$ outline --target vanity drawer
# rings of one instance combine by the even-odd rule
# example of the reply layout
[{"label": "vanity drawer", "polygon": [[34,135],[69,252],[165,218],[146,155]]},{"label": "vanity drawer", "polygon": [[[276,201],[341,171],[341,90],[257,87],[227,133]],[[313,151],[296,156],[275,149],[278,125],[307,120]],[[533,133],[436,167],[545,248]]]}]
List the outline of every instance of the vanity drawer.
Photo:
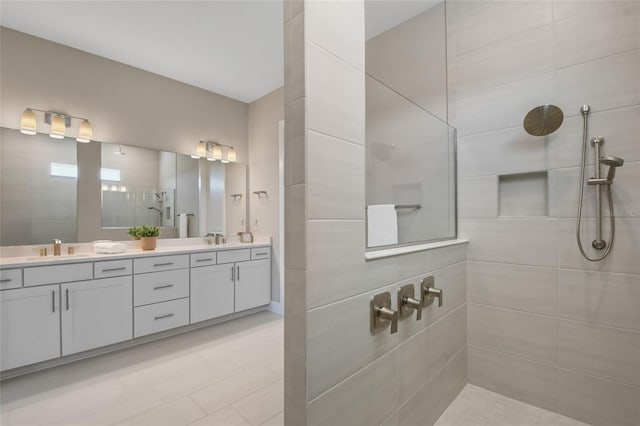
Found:
[{"label": "vanity drawer", "polygon": [[236,250],[232,250],[220,251],[217,254],[217,263],[220,264],[237,262],[242,261],[247,261],[251,259],[251,254],[250,249],[240,249]]},{"label": "vanity drawer", "polygon": [[134,276],[134,306],[146,305],[189,296],[189,269],[180,269],[171,271],[143,274]]},{"label": "vanity drawer", "polygon": [[138,337],[170,329],[189,324],[189,298],[184,298],[135,308],[134,311],[134,337]]},{"label": "vanity drawer", "polygon": [[216,260],[217,256],[216,252],[206,252],[202,253],[195,253],[190,255],[190,261],[191,267],[207,266],[216,264]]},{"label": "vanity drawer", "polygon": [[24,286],[30,286],[89,280],[93,279],[93,263],[76,263],[69,264],[50,266],[32,267],[24,269]]},{"label": "vanity drawer", "polygon": [[0,270],[0,290],[10,289],[20,287],[22,286],[22,269],[7,269],[5,270]]},{"label": "vanity drawer", "polygon": [[264,247],[260,248],[252,248],[251,251],[251,260],[263,259],[267,259],[270,258],[270,247]]},{"label": "vanity drawer", "polygon": [[184,268],[189,268],[189,257],[188,253],[183,255],[158,256],[136,259],[134,261],[134,270],[135,274],[170,270]]},{"label": "vanity drawer", "polygon": [[96,279],[101,278],[113,277],[118,276],[131,275],[133,270],[133,265],[131,259],[124,259],[122,260],[105,261],[95,262],[94,265],[94,276]]}]

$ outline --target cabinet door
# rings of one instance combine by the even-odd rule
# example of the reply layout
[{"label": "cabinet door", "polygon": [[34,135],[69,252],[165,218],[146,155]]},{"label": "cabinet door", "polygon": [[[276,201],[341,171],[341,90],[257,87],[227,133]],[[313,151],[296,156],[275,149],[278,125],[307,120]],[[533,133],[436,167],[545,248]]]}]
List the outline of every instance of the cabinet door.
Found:
[{"label": "cabinet door", "polygon": [[66,355],[111,344],[133,338],[133,312],[132,277],[126,276],[63,284],[61,286],[62,338],[62,354]]},{"label": "cabinet door", "polygon": [[235,302],[235,312],[269,304],[271,299],[271,280],[270,259],[259,260],[236,263]]},{"label": "cabinet door", "polygon": [[191,292],[190,296],[191,314],[191,323],[193,323],[229,314],[234,312],[234,284],[233,280],[235,271],[233,263],[225,265],[221,265],[193,268],[191,270]]},{"label": "cabinet door", "polygon": [[22,366],[58,357],[60,356],[59,285],[49,285],[40,287],[24,288],[0,292],[1,336],[0,353],[1,369],[5,370]]}]

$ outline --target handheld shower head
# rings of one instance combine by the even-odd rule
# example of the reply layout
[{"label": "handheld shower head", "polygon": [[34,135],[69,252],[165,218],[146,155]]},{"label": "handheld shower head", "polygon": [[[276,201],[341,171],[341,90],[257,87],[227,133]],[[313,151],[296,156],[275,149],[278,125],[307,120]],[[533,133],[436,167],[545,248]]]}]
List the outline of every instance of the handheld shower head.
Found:
[{"label": "handheld shower head", "polygon": [[606,180],[613,181],[615,175],[616,167],[620,167],[624,164],[624,160],[621,158],[613,156],[600,156],[600,162],[601,164],[609,167]]}]

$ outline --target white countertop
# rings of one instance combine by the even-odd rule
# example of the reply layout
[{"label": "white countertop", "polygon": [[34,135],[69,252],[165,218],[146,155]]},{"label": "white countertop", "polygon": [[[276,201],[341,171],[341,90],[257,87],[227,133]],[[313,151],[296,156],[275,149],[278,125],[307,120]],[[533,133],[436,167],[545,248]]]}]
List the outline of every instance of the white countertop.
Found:
[{"label": "white countertop", "polygon": [[[158,240],[158,247],[154,250],[144,250],[135,247],[136,242],[125,242],[128,246],[126,252],[115,254],[100,254],[93,252],[93,243],[63,244],[62,252],[66,253],[68,246],[76,247],[76,254],[55,256],[51,255],[41,257],[37,254],[40,247],[45,247],[45,245],[39,245],[33,246],[34,255],[0,257],[0,269],[49,265],[87,262],[131,258],[193,253],[211,251],[230,250],[271,246],[270,241],[263,240],[250,243],[234,243],[214,245],[209,245],[200,238],[201,244],[195,244],[191,241],[186,245],[179,245],[182,239]],[[52,248],[48,247],[50,253]]]}]

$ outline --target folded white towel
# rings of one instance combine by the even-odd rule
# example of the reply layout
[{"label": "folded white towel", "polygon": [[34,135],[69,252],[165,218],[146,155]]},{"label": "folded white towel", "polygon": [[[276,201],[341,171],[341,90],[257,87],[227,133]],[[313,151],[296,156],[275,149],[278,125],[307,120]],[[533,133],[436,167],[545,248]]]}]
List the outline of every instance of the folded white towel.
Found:
[{"label": "folded white towel", "polygon": [[109,254],[124,253],[126,250],[126,245],[122,243],[110,242],[98,242],[94,244],[94,252],[101,254]]},{"label": "folded white towel", "polygon": [[369,205],[367,209],[368,247],[372,247],[396,244],[398,243],[398,234],[397,215],[394,204],[383,204],[379,205]]}]

